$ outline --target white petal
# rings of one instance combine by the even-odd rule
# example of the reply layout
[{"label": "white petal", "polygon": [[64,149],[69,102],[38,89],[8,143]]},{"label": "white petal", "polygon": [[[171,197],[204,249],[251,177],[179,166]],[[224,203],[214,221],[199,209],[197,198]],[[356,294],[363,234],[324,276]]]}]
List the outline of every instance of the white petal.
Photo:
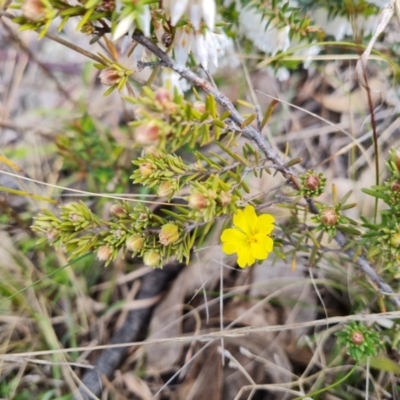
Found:
[{"label": "white petal", "polygon": [[150,37],[150,31],[151,15],[149,5],[145,5],[144,8],[143,13],[139,16],[143,30],[144,35],[148,37],[149,35]]},{"label": "white petal", "polygon": [[196,34],[194,46],[193,44],[193,53],[198,63],[202,65],[204,69],[208,69],[208,55],[207,42],[206,44],[205,37],[201,34]]},{"label": "white petal", "polygon": [[132,41],[131,37],[130,37],[126,35],[125,37],[124,35],[120,43],[120,51],[121,55],[126,55],[126,54],[128,50],[131,46],[132,45]]},{"label": "white petal", "polygon": [[213,30],[215,26],[216,11],[216,7],[215,0],[201,0],[202,12],[203,18],[207,26],[210,30]]},{"label": "white petal", "polygon": [[133,23],[134,19],[134,15],[135,14],[131,13],[120,21],[117,26],[112,37],[112,40],[115,41],[125,35],[134,24]]},{"label": "white petal", "polygon": [[190,89],[191,87],[188,83],[186,79],[182,79],[179,74],[171,70],[164,68],[162,73],[162,77],[163,87],[168,87],[172,94],[173,94],[175,86],[177,88],[179,93],[182,93]]},{"label": "white petal", "polygon": [[171,8],[170,12],[171,16],[171,25],[175,27],[176,24],[180,19],[186,10],[188,5],[188,0],[172,0]]},{"label": "white petal", "polygon": [[191,47],[192,37],[191,33],[187,32],[186,28],[178,28],[175,34],[174,47],[175,60],[179,66],[185,66],[189,53]]},{"label": "white petal", "polygon": [[196,1],[191,1],[190,6],[189,13],[189,17],[192,24],[196,31],[200,29],[201,20],[202,14],[202,12],[200,4]]},{"label": "white petal", "polygon": [[143,46],[139,45],[137,45],[134,50],[132,55],[134,66],[136,67],[138,62],[141,61],[143,61],[145,57],[145,50]]},{"label": "white petal", "polygon": [[205,36],[208,52],[208,57],[213,63],[215,67],[218,67],[218,53],[221,52],[221,47],[216,38],[217,35],[209,31],[207,31]]},{"label": "white petal", "polygon": [[121,0],[116,0],[115,5],[115,10],[118,12],[120,12],[122,8],[122,4],[123,5]]}]

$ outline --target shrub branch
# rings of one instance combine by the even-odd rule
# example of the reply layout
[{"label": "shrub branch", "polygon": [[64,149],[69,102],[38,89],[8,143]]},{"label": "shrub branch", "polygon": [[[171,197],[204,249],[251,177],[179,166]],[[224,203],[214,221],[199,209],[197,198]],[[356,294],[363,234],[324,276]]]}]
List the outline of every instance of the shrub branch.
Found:
[{"label": "shrub branch", "polygon": [[[286,180],[288,185],[296,190],[300,189],[299,181],[279,155],[268,143],[262,135],[260,131],[249,125],[241,127],[245,120],[237,110],[229,99],[222,93],[218,89],[214,84],[202,78],[191,70],[184,66],[180,66],[150,39],[139,33],[133,33],[132,38],[147,49],[161,60],[162,64],[173,70],[196,86],[200,88],[207,93],[212,95],[215,99],[222,107],[230,112],[230,118],[236,126],[236,130],[240,131],[246,138],[254,142],[257,146],[265,155],[268,160],[272,162],[272,168],[280,172]],[[362,272],[372,280],[378,287],[381,292],[390,296],[390,300],[400,309],[400,299],[389,284],[385,282],[364,257],[360,256],[355,261]],[[343,234],[339,232],[335,235],[336,242],[344,249],[347,244],[347,240]],[[314,214],[319,214],[319,210],[315,205],[313,199],[309,198],[305,198],[310,211]],[[351,260],[354,256],[354,251],[346,250],[344,252]]]}]

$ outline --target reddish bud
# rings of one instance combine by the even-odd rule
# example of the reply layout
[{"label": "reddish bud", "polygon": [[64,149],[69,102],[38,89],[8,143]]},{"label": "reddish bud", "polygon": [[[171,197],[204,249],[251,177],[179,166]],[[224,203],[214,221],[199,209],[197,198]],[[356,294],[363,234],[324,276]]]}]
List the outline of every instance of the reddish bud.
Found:
[{"label": "reddish bud", "polygon": [[113,204],[110,208],[110,213],[114,216],[118,218],[123,218],[127,216],[127,213],[124,207],[118,204]]},{"label": "reddish bud", "polygon": [[121,73],[115,69],[113,68],[109,68],[102,70],[99,75],[99,78],[102,84],[106,86],[112,86],[118,84],[121,78]]},{"label": "reddish bud", "polygon": [[98,248],[97,253],[97,259],[101,261],[106,261],[110,258],[112,249],[108,246],[102,246]]},{"label": "reddish bud", "polygon": [[155,99],[161,103],[163,105],[172,101],[172,97],[170,93],[167,89],[163,88],[161,88],[157,90],[155,94]]},{"label": "reddish bud", "polygon": [[37,22],[44,20],[46,16],[46,10],[44,6],[41,1],[42,0],[26,0],[22,6],[21,10],[25,18],[26,18],[32,21]]},{"label": "reddish bud", "polygon": [[188,203],[189,201],[189,206],[193,209],[200,210],[206,208],[208,204],[208,200],[207,199],[203,194],[199,193],[193,193],[189,196]]},{"label": "reddish bud", "polygon": [[400,191],[400,181],[398,180],[394,181],[391,185],[391,190],[395,192],[396,192]]},{"label": "reddish bud", "polygon": [[330,226],[335,226],[337,223],[339,218],[337,213],[336,213],[334,209],[329,208],[324,210],[321,213],[321,220],[325,225]]},{"label": "reddish bud", "polygon": [[168,224],[163,225],[160,232],[159,237],[160,243],[166,246],[175,242],[179,239],[179,230],[177,226],[175,224],[171,223],[166,223]]},{"label": "reddish bud", "polygon": [[317,190],[320,184],[320,180],[317,176],[313,175],[309,175],[305,180],[305,185],[306,189],[311,190]]},{"label": "reddish bud", "polygon": [[113,0],[103,0],[98,7],[99,10],[107,12],[112,11],[115,9],[115,1]]},{"label": "reddish bud", "polygon": [[351,337],[351,341],[356,345],[361,345],[365,340],[363,333],[359,331],[356,331],[352,333]]},{"label": "reddish bud", "polygon": [[202,113],[203,115],[206,111],[206,108],[204,103],[198,101],[193,104],[193,108]]},{"label": "reddish bud", "polygon": [[139,170],[142,177],[147,177],[151,175],[156,169],[154,165],[151,163],[149,162],[145,162],[141,164],[140,163]]},{"label": "reddish bud", "polygon": [[152,144],[158,140],[159,139],[160,129],[159,127],[151,123],[147,123],[149,124],[144,124],[138,127],[135,132],[135,136],[136,142],[143,145]]}]

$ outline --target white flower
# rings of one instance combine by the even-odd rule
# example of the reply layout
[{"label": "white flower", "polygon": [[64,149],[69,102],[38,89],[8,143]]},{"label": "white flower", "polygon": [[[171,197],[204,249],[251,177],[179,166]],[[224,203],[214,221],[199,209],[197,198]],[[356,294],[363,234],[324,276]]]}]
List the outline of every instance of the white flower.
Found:
[{"label": "white flower", "polygon": [[176,30],[174,42],[174,51],[176,63],[180,66],[185,66],[191,47],[192,42],[194,37],[193,32],[187,27],[183,27]]},{"label": "white flower", "polygon": [[182,93],[190,89],[190,85],[187,81],[186,79],[182,79],[179,74],[172,70],[165,68],[164,68],[162,72],[162,77],[163,87],[168,87],[172,94],[174,92],[174,88],[177,88],[178,92]]},{"label": "white flower", "polygon": [[203,68],[208,69],[211,63],[212,72],[214,72],[218,66],[220,58],[222,61],[222,66],[228,67],[234,67],[238,65],[239,61],[235,54],[233,41],[223,33],[219,34],[206,30],[205,33],[195,32],[187,26],[176,30],[174,45],[174,53],[176,62],[180,66],[185,66],[190,52],[191,51],[197,63],[202,65]]},{"label": "white flower", "polygon": [[187,8],[189,0],[172,0],[170,5],[170,9],[171,21],[172,26],[175,26],[185,12]]},{"label": "white flower", "polygon": [[135,19],[137,23],[138,21],[141,29],[142,29],[145,36],[150,36],[151,13],[150,10],[149,5],[145,5],[141,14],[136,11],[134,11],[119,21],[112,36],[112,40],[116,41],[122,37],[129,32],[129,36],[131,36],[136,28]]},{"label": "white flower", "polygon": [[240,9],[239,21],[241,30],[245,37],[252,41],[257,48],[262,51],[269,54],[275,54],[279,51],[284,51],[288,49],[290,43],[289,34],[290,27],[288,26],[278,29],[275,22],[271,21],[268,26],[268,19],[265,18],[255,10],[251,8]]},{"label": "white flower", "polygon": [[135,28],[134,19],[135,15],[136,14],[132,13],[127,16],[121,19],[121,20],[116,27],[111,40],[116,41],[119,39],[131,30],[133,31]]},{"label": "white flower", "polygon": [[197,62],[202,65],[203,68],[206,69],[208,68],[208,64],[209,44],[211,43],[208,43],[206,38],[205,35],[201,34],[196,34],[195,37],[195,41],[193,47],[193,54]]},{"label": "white flower", "polygon": [[[350,21],[345,16],[337,16],[333,18],[329,18],[327,10],[320,8],[312,11],[312,17],[316,25],[322,27],[326,34],[333,36],[337,41],[341,41],[344,37],[353,35],[353,27]],[[356,28],[362,31],[366,35],[373,33],[376,29],[379,22],[379,15],[373,15],[367,18],[359,15],[355,20],[354,24]],[[378,2],[368,1],[377,5]]]},{"label": "white flower", "polygon": [[208,29],[213,30],[215,25],[216,9],[216,7],[215,0],[203,0],[201,1],[202,13],[203,19]]},{"label": "white flower", "polygon": [[143,34],[148,37],[150,36],[150,32],[151,16],[150,9],[149,5],[145,5],[143,11],[143,13],[139,15],[139,19],[141,23],[141,27],[143,30]]},{"label": "white flower", "polygon": [[209,30],[213,30],[215,26],[216,8],[215,0],[171,0],[163,2],[164,9],[170,14],[172,26],[175,26],[186,11],[192,24],[197,32],[200,28],[202,18]]}]

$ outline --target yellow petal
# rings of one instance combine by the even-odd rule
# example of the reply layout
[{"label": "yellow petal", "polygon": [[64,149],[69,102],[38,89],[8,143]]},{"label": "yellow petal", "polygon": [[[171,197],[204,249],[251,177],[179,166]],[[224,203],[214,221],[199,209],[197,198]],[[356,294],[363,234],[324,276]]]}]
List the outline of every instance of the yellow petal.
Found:
[{"label": "yellow petal", "polygon": [[274,228],[274,225],[275,219],[272,215],[268,214],[263,214],[258,217],[254,227],[254,233],[260,233],[267,234],[271,233]]},{"label": "yellow petal", "polygon": [[240,249],[246,244],[247,240],[247,236],[242,233],[236,229],[227,229],[222,232],[221,239],[223,243],[222,249],[224,253],[228,254],[232,254],[236,252]]},{"label": "yellow petal", "polygon": [[266,236],[260,234],[255,236],[255,241],[251,243],[251,252],[254,257],[259,260],[263,260],[267,258],[269,253],[272,251],[273,247],[273,241],[270,237]]},{"label": "yellow petal", "polygon": [[235,215],[234,214],[233,221],[234,225],[242,230],[245,234],[250,235],[252,234],[254,225],[256,224],[257,220],[257,216],[253,207],[249,205],[245,207],[244,211],[240,210],[239,209]]},{"label": "yellow petal", "polygon": [[246,246],[241,249],[238,250],[238,258],[237,262],[238,264],[241,268],[245,268],[246,266],[250,266],[255,263],[255,259],[251,253],[251,248],[248,246]]}]

